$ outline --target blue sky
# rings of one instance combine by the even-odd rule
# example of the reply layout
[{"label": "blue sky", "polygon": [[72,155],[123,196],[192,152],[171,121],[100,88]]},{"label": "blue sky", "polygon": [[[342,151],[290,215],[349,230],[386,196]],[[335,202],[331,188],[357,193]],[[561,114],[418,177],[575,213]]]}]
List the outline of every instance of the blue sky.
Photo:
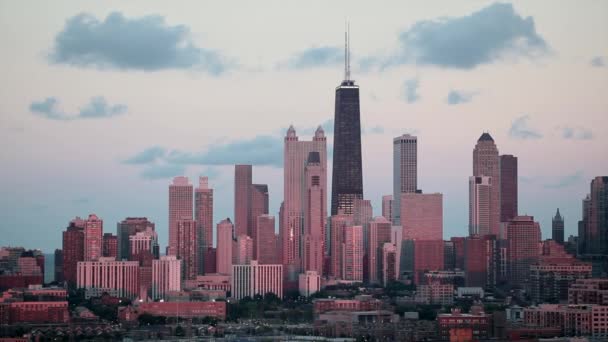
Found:
[{"label": "blue sky", "polygon": [[0,145],[0,244],[51,250],[61,246],[61,232],[72,217],[95,213],[104,219],[104,231],[115,232],[115,223],[127,216],[147,216],[156,223],[162,246],[167,242],[167,190],[171,177],[183,174],[194,180],[200,175],[208,175],[216,193],[215,222],[232,215],[234,163],[254,163],[254,182],[269,184],[272,214],[277,214],[282,196],[282,137],[291,123],[302,138],[308,140],[319,123],[331,134],[335,88],[343,77],[344,18],[350,21],[353,77],[361,87],[365,197],[371,200],[378,215],[382,195],[391,193],[392,137],[413,132],[419,139],[419,187],[426,192],[444,192],[444,237],[467,234],[468,177],[472,171],[472,149],[481,132],[490,131],[501,153],[519,156],[520,213],[533,215],[541,224],[544,238],[550,235],[550,218],[558,206],[566,221],[566,234],[574,234],[591,177],[607,174],[608,78],[608,3],[601,1],[545,1],[523,2],[459,1],[306,2],[286,1],[251,2],[239,1],[210,2],[186,1],[177,6],[167,1],[42,2],[0,2],[0,40],[4,44],[0,58]]}]

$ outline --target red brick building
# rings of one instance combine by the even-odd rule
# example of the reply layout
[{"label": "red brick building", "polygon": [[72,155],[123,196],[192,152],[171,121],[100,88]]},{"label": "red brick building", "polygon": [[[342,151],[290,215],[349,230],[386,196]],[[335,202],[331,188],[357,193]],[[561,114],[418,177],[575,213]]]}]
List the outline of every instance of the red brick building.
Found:
[{"label": "red brick building", "polygon": [[9,310],[9,324],[24,323],[67,323],[69,319],[68,305],[67,301],[53,301],[49,302],[18,302],[10,303]]},{"label": "red brick building", "polygon": [[139,304],[136,308],[139,314],[143,314],[144,313],[156,316],[174,317],[178,315],[183,318],[192,318],[213,317],[224,320],[226,317],[226,302],[220,301],[215,302],[151,302]]},{"label": "red brick building", "polygon": [[458,309],[452,309],[451,314],[439,314],[437,318],[439,328],[439,332],[442,340],[450,340],[451,335],[458,335],[465,331],[471,330],[473,339],[474,340],[486,339],[491,337],[492,326],[491,321],[491,315],[484,313],[482,307],[471,307],[471,313],[464,314]]}]

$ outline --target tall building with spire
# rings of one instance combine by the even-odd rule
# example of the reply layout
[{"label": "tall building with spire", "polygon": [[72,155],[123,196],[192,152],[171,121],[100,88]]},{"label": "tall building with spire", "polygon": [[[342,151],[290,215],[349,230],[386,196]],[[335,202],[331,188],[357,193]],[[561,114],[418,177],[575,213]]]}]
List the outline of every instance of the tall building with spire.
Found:
[{"label": "tall building with spire", "polygon": [[305,168],[304,177],[304,211],[303,262],[303,271],[315,271],[319,274],[323,274],[323,264],[325,253],[325,232],[327,212],[326,211],[326,204],[327,200],[326,189],[321,186],[321,178],[325,172],[322,165],[319,152],[314,151],[309,153]]},{"label": "tall building with spire", "polygon": [[331,215],[337,215],[340,211],[346,214],[353,214],[354,199],[363,199],[363,188],[361,142],[359,87],[350,77],[350,60],[348,31],[345,36],[345,77],[341,84],[336,88],[335,99],[334,134],[332,188]]},{"label": "tall building with spire", "polygon": [[[289,281],[297,282],[302,264],[302,233],[304,229],[304,213],[305,207],[303,202],[306,198],[304,194],[305,184],[305,170],[310,152],[317,152],[320,172],[319,189],[327,189],[327,159],[326,138],[321,125],[316,130],[312,141],[300,141],[293,126],[290,126],[284,140],[284,201],[281,208],[279,229],[280,229],[282,260],[284,275]],[[328,211],[324,200],[320,211],[322,215]]]},{"label": "tall building with spire", "polygon": [[482,233],[500,236],[500,217],[501,213],[500,190],[500,161],[499,152],[495,144],[493,139],[489,133],[483,133],[478,140],[473,152],[473,176],[478,177],[484,176],[491,177],[490,184],[489,213],[489,232],[479,232]]},{"label": "tall building with spire", "polygon": [[556,213],[554,217],[552,219],[552,239],[557,242],[561,244],[565,243],[564,242],[564,218],[562,217],[558,208]]}]

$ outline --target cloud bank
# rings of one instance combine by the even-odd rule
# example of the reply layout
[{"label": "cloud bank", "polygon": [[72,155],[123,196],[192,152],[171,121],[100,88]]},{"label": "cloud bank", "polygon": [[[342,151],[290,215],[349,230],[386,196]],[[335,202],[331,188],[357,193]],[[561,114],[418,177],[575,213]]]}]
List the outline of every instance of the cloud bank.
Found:
[{"label": "cloud bank", "polygon": [[177,69],[196,68],[217,76],[226,70],[227,65],[217,51],[198,47],[191,38],[190,29],[183,25],[170,26],[166,24],[164,18],[158,14],[136,18],[128,18],[119,12],[112,12],[105,19],[100,20],[90,14],[83,13],[68,19],[63,30],[56,35],[52,51],[49,56],[49,61],[56,64],[63,64],[81,67],[90,67],[100,69],[156,71],[167,69]]},{"label": "cloud bank", "polygon": [[529,115],[525,115],[515,119],[512,124],[509,130],[509,136],[516,139],[537,139],[542,138],[542,134],[538,131],[530,127],[528,123],[530,117]]},{"label": "cloud bank", "polygon": [[67,121],[79,119],[87,119],[106,118],[116,116],[123,114],[127,111],[127,106],[122,104],[110,105],[104,97],[99,96],[91,98],[90,102],[80,108],[79,112],[75,114],[68,114],[58,108],[59,101],[54,97],[49,97],[42,101],[35,101],[31,103],[29,108],[32,113],[52,120]]}]

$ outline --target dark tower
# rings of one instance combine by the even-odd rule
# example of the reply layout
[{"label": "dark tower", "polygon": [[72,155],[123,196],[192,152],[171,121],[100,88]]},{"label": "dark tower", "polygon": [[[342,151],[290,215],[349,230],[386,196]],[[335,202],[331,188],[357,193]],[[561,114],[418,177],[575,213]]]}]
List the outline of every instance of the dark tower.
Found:
[{"label": "dark tower", "polygon": [[361,142],[359,88],[350,77],[350,67],[348,30],[345,36],[345,80],[336,88],[335,105],[334,132],[333,161],[332,188],[331,215],[337,215],[340,210],[345,214],[353,214],[353,207],[355,199],[363,199],[363,194]]},{"label": "dark tower", "polygon": [[555,216],[553,217],[552,222],[552,239],[557,242],[561,244],[565,243],[564,242],[564,220],[560,213],[558,208]]}]

